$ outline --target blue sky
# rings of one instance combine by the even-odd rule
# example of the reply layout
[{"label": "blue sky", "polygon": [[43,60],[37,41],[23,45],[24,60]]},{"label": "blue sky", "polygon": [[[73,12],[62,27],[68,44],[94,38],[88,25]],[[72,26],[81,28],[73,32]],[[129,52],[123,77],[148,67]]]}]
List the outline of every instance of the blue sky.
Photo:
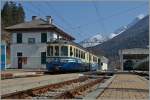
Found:
[{"label": "blue sky", "polygon": [[32,15],[36,15],[39,16],[43,18],[48,15],[52,16],[54,23],[58,25],[60,27],[65,31],[69,33],[76,38],[76,42],[78,42],[99,33],[103,35],[104,36],[108,36],[115,30],[120,27],[129,23],[137,16],[141,14],[147,15],[148,13],[148,1],[144,1],[140,0],[142,1],[31,1],[16,1],[22,3],[23,6],[25,10],[26,16],[26,20],[31,20]]}]

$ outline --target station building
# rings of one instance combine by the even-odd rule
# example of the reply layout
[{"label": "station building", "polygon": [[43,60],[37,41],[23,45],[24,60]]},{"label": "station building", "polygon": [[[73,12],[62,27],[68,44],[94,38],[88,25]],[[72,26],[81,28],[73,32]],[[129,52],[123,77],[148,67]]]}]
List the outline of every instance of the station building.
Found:
[{"label": "station building", "polygon": [[[120,61],[121,65],[121,69],[124,70],[132,70],[136,69],[139,65],[143,63],[144,66],[140,66],[143,67],[145,67],[145,65],[148,69],[149,65],[148,66],[149,58],[149,49],[147,48],[148,49],[142,48],[135,48],[131,49],[124,49],[119,51]],[[144,64],[145,63],[147,64]]]},{"label": "station building", "polygon": [[73,39],[75,38],[69,35],[69,34],[65,32],[61,29],[54,25],[53,26],[52,19],[50,16],[47,16],[45,20],[37,17],[38,16],[32,16],[32,20],[31,21],[22,23],[8,27],[7,27],[4,29],[10,33],[11,33],[11,64],[10,68],[24,69],[28,68],[44,69],[46,68],[46,52],[47,42],[51,41],[52,40],[61,39],[71,41],[75,40]]}]

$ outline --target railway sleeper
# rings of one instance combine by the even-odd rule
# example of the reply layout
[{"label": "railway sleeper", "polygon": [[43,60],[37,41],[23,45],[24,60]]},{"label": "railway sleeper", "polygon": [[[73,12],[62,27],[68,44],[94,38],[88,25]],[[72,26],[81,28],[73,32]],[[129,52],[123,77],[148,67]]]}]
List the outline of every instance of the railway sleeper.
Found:
[{"label": "railway sleeper", "polygon": [[102,82],[104,78],[105,77],[98,79],[91,82],[89,82],[80,86],[76,87],[73,89],[67,91],[63,93],[59,94],[52,98],[55,99],[68,99],[75,98],[75,96],[80,95],[81,95],[83,91],[87,90],[87,89],[92,87],[100,82]]},{"label": "railway sleeper", "polygon": [[2,99],[24,99],[29,97],[33,97],[39,94],[44,93],[50,90],[63,87],[65,85],[69,85],[73,83],[82,82],[89,79],[87,78],[89,77],[84,76],[82,77],[77,78],[79,79],[74,79],[58,83],[48,85],[35,88],[23,91],[13,92],[15,93],[6,94],[1,96]]}]

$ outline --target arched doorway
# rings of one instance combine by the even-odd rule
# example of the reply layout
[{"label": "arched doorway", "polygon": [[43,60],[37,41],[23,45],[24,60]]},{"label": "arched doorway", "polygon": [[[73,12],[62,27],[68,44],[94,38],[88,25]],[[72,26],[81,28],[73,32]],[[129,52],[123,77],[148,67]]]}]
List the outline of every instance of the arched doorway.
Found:
[{"label": "arched doorway", "polygon": [[134,64],[132,60],[128,60],[126,61],[125,61],[123,65],[125,71],[126,70],[133,70],[133,66]]}]

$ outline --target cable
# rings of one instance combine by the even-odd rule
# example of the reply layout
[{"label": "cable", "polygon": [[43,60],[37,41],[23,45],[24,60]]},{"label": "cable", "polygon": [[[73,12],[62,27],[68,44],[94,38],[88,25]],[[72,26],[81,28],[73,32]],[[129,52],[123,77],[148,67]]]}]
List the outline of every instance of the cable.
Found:
[{"label": "cable", "polygon": [[104,30],[104,33],[107,33],[105,25],[101,16],[100,11],[99,13],[98,8],[95,2],[93,0],[93,4],[97,15],[101,26],[102,26],[102,30]]},{"label": "cable", "polygon": [[68,27],[73,28],[70,26],[73,26],[69,23],[67,23],[69,22],[65,20],[64,17],[57,12],[55,8],[54,10],[54,7],[48,2],[44,4],[48,5],[47,6],[51,8],[51,11],[52,9],[56,16],[57,15],[64,23],[65,21],[65,23]]},{"label": "cable", "polygon": [[[126,13],[134,10],[137,9],[142,6],[148,3],[143,3],[145,4],[141,4],[135,7],[127,9],[123,11],[118,12],[104,18],[102,18],[103,20],[104,21],[112,18],[116,16],[122,15]],[[97,23],[98,23],[98,20],[96,20],[94,21],[89,23],[89,22],[78,26],[76,27],[73,28],[77,28],[81,27],[79,28],[83,27]]]},{"label": "cable", "polygon": [[[49,6],[51,9],[51,11],[52,9],[56,16],[57,16],[70,28],[68,29],[72,29],[74,31],[79,28],[74,29],[76,28],[72,27],[72,25],[66,20],[65,19],[61,14],[57,12],[55,8],[48,2],[45,3],[47,6],[49,10]],[[78,33],[80,37],[82,34],[77,32],[76,32],[74,33]],[[78,31],[80,31],[79,29]]]},{"label": "cable", "polygon": [[[34,14],[40,16],[41,18],[43,17],[39,15],[41,14],[40,13],[36,11],[31,8],[26,6],[26,7],[23,8],[32,15]],[[23,1],[19,1],[19,3],[21,3],[24,7],[24,5]],[[30,5],[29,4],[29,6],[30,6]],[[33,7],[33,6],[32,5],[32,7]]]}]

